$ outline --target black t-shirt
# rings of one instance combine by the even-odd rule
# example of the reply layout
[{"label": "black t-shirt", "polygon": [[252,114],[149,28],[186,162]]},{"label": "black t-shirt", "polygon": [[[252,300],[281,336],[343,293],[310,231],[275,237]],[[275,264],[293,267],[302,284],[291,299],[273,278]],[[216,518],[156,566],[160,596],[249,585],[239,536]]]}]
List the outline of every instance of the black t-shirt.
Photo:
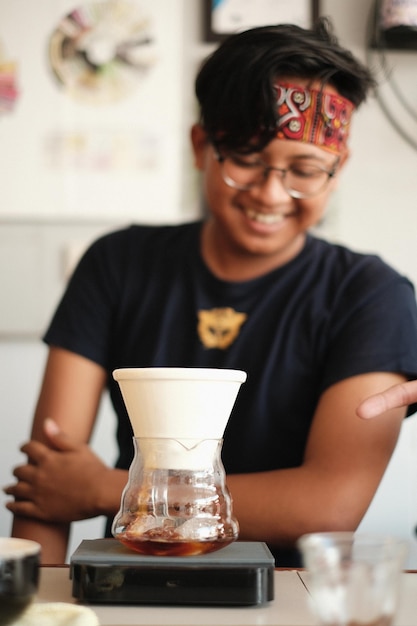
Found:
[{"label": "black t-shirt", "polygon": [[118,418],[117,436],[120,453],[116,466],[128,469],[132,458],[132,431],[118,387],[110,375],[115,368],[163,366],[236,368],[248,372],[247,382],[242,386],[225,431],[222,457],[227,473],[243,473],[299,466],[302,462],[306,440],[319,397],[327,387],[350,376],[373,371],[400,372],[411,378],[417,377],[417,313],[412,284],[375,256],[360,254],[310,236],[300,254],[284,266],[254,280],[239,282],[219,280],[205,266],[199,251],[201,222],[172,226],[135,226],[101,237],[85,254],[74,274],[45,336],[47,344],[63,347],[95,361],[107,370],[110,393]]}]

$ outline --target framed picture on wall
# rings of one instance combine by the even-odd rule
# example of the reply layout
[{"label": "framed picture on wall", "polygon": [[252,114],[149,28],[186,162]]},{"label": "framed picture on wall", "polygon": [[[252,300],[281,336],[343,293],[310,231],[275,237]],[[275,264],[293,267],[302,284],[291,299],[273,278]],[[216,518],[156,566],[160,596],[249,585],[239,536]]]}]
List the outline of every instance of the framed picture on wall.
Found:
[{"label": "framed picture on wall", "polygon": [[254,2],[250,0],[204,0],[204,37],[207,42],[219,42],[231,34],[245,29],[268,24],[287,23],[294,23],[304,27],[310,27],[319,16],[319,0],[258,0]]}]

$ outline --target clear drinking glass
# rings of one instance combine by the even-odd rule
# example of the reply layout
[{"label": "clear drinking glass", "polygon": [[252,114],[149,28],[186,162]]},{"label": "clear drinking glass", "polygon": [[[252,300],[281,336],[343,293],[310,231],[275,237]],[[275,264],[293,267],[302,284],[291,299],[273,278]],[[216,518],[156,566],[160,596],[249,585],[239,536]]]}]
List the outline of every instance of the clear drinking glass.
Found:
[{"label": "clear drinking glass", "polygon": [[407,542],[393,537],[368,534],[356,534],[352,532],[330,532],[304,535],[298,541],[307,573],[307,585],[311,595],[312,609],[317,617],[321,626],[391,626],[396,612],[401,586],[401,576],[407,553]]}]

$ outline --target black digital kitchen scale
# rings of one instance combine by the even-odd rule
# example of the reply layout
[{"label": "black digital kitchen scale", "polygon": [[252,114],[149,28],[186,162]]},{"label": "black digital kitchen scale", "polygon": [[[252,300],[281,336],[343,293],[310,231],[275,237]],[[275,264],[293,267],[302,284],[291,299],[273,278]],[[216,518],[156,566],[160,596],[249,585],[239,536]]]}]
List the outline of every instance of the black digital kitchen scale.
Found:
[{"label": "black digital kitchen scale", "polygon": [[217,551],[202,555],[181,557],[145,556],[128,549],[115,539],[83,540],[70,559],[70,576],[73,582],[72,595],[83,603],[117,604],[222,605],[255,605],[265,603],[274,599],[274,558],[265,543],[237,541]]}]

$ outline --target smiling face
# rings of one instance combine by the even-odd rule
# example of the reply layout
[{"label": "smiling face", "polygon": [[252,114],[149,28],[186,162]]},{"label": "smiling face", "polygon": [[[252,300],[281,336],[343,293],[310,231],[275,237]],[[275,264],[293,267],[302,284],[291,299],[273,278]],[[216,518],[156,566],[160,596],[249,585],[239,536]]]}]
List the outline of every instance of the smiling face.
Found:
[{"label": "smiling face", "polygon": [[[318,224],[323,217],[329,196],[335,187],[338,173],[346,158],[346,154],[341,155],[336,173],[318,194],[307,198],[293,198],[285,189],[280,172],[271,171],[261,183],[246,190],[236,189],[227,184],[222,176],[221,165],[216,157],[216,150],[208,141],[204,130],[198,124],[191,130],[196,164],[203,174],[203,187],[210,215],[203,234],[203,256],[211,269],[226,278],[244,280],[269,271],[286,263],[296,256],[304,245],[307,230]],[[291,140],[274,139],[260,152],[244,156],[246,160],[261,161],[267,166],[286,170],[290,168],[320,168],[330,171],[335,167],[337,156],[315,145]]]}]

